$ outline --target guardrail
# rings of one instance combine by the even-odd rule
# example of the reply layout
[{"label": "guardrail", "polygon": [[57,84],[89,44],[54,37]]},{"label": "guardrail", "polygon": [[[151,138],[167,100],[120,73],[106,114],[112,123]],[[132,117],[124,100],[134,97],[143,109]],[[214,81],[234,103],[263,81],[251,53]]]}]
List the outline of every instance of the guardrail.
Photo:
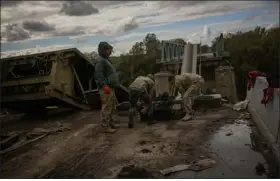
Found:
[{"label": "guardrail", "polygon": [[271,146],[275,152],[278,160],[280,160],[280,101],[279,103],[280,95],[280,90],[276,88],[273,97],[273,99],[266,105],[261,104],[261,102],[263,95],[263,89],[267,88],[268,84],[265,77],[257,77],[256,80],[254,87],[249,91],[247,91],[247,99],[250,101],[248,107],[251,114],[259,130]]}]

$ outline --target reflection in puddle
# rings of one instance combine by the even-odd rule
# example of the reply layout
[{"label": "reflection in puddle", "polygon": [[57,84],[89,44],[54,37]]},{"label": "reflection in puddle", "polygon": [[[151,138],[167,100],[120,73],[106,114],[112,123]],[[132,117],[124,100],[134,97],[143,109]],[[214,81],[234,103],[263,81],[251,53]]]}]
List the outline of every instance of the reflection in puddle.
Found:
[{"label": "reflection in puddle", "polygon": [[250,179],[257,178],[265,178],[269,177],[268,174],[260,174],[260,172],[257,173],[256,166],[261,165],[263,166],[262,170],[264,173],[263,169],[267,170],[270,166],[266,163],[266,161],[261,153],[253,150],[251,144],[251,140],[252,132],[251,127],[248,126],[248,122],[245,120],[240,120],[235,122],[235,124],[226,125],[222,127],[215,133],[211,136],[209,142],[205,144],[210,146],[206,147],[208,153],[211,153],[213,159],[217,161],[217,166],[200,172],[191,172],[189,171],[181,172],[171,177],[174,178],[245,178]]},{"label": "reflection in puddle", "polygon": [[[221,161],[220,171],[224,171],[224,176],[227,178],[231,177],[238,178],[266,178],[264,175],[260,176],[256,175],[255,166],[259,163],[265,163],[263,156],[258,152],[253,151],[251,148],[251,138],[250,140],[251,128],[244,122],[242,122],[246,124],[238,124],[226,125],[221,128],[218,132],[213,135],[210,141],[210,149],[212,149],[214,154],[213,157]],[[230,132],[233,135],[228,136],[226,135]],[[226,173],[231,174],[233,175],[227,175]]]}]

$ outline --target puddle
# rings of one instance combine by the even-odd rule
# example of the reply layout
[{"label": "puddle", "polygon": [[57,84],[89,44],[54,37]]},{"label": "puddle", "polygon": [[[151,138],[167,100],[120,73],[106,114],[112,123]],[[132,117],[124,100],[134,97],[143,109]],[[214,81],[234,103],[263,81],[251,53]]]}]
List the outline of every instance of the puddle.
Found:
[{"label": "puddle", "polygon": [[147,149],[143,149],[142,148],[141,153],[145,153],[143,154],[148,153],[153,152],[151,150]]},{"label": "puddle", "polygon": [[126,166],[122,168],[120,172],[117,176],[118,179],[149,179],[154,178],[153,173],[145,169],[146,168],[137,167],[133,165],[128,165],[130,166]]},{"label": "puddle", "polygon": [[217,163],[215,167],[199,172],[186,171],[175,174],[170,178],[225,178],[246,179],[267,178],[267,174],[256,174],[256,166],[260,164],[260,163],[267,169],[268,166],[262,154],[258,152],[251,149],[251,139],[250,135],[252,131],[250,126],[248,126],[246,121],[242,121],[242,123],[237,123],[223,126],[215,133],[211,136],[209,142],[207,142],[205,148],[207,151]]}]

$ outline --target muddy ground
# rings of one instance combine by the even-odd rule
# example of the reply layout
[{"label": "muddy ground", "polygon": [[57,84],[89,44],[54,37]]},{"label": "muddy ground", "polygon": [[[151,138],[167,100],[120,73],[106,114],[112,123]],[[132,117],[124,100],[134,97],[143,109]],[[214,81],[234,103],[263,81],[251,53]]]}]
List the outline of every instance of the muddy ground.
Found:
[{"label": "muddy ground", "polygon": [[[144,123],[137,122],[135,129],[127,129],[127,117],[117,117],[121,124],[121,128],[115,134],[105,134],[99,124],[99,111],[83,112],[65,112],[58,114],[50,115],[40,119],[26,118],[15,121],[2,124],[2,131],[8,132],[18,130],[31,130],[36,127],[45,128],[51,128],[56,127],[58,123],[70,125],[71,130],[52,134],[36,142],[5,155],[1,159],[1,178],[115,178],[123,166],[132,164],[138,166],[143,167],[153,172],[156,178],[163,177],[158,172],[159,170],[180,164],[187,163],[204,158],[210,158],[217,159],[213,156],[213,152],[210,148],[209,140],[219,129],[225,125],[236,123],[240,124],[236,121],[240,113],[224,107],[217,109],[209,110],[197,113],[194,120],[186,122],[176,121],[161,122],[149,126]],[[233,133],[225,132],[222,137],[230,136]],[[194,177],[187,174],[182,177],[189,178]],[[254,170],[255,162],[251,169]]]}]

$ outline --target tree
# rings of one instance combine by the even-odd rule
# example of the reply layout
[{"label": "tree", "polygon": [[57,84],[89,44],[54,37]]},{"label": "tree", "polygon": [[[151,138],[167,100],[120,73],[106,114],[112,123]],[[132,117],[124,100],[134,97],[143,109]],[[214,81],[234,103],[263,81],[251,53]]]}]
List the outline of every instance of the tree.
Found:
[{"label": "tree", "polygon": [[94,51],[92,52],[88,53],[90,52],[84,53],[84,54],[88,59],[92,61],[92,63],[95,63],[96,58],[98,55],[98,53]]},{"label": "tree", "polygon": [[155,57],[157,55],[157,51],[159,51],[160,47],[160,41],[159,41],[154,33],[148,33],[144,39],[143,42],[145,47],[146,53],[148,56]]},{"label": "tree", "polygon": [[[201,53],[208,53],[209,52],[209,48],[211,48],[207,45],[203,45],[199,48],[201,49]],[[200,50],[199,51],[200,53]]]},{"label": "tree", "polygon": [[136,42],[132,47],[130,51],[129,50],[129,54],[134,55],[144,55],[145,51],[145,47],[143,42]]},{"label": "tree", "polygon": [[[230,62],[235,69],[237,92],[241,98],[246,95],[246,83],[247,85],[246,76],[249,70],[257,70],[269,73],[279,81],[279,60],[280,38],[280,28],[275,28],[267,30],[265,28],[257,27],[253,30],[245,32],[228,33],[223,36],[225,50],[230,52]],[[158,72],[160,67],[155,61],[161,57],[160,48],[160,42],[154,33],[150,33],[145,36],[142,42],[136,42],[132,47],[128,54],[124,54],[118,57],[112,57],[112,60],[120,73],[120,81],[127,87],[138,75],[145,75],[149,73],[154,73]],[[212,42],[212,49],[215,50],[217,43],[221,36],[218,36]],[[200,51],[204,53],[208,52],[209,47],[203,44]],[[185,44],[186,42],[180,38],[170,40],[176,42]]]},{"label": "tree", "polygon": [[187,44],[184,39],[180,38],[177,38],[170,41],[175,41],[173,42],[181,44],[186,45]]},{"label": "tree", "polygon": [[149,73],[155,73],[159,71],[159,67],[156,63],[156,59],[160,57],[160,41],[159,41],[154,33],[150,33],[145,36],[145,37],[142,42],[137,42],[133,45],[128,54],[122,55],[121,54],[120,59],[113,58],[119,62],[114,64],[117,65],[117,68],[120,73],[120,77],[121,83],[127,86],[138,76],[142,75],[146,75]]},{"label": "tree", "polygon": [[[236,75],[236,81],[237,91],[240,96],[243,97],[246,95],[246,86],[247,82],[246,77],[248,71],[257,70],[271,74],[277,81],[274,82],[279,82],[279,59],[280,37],[280,28],[274,28],[269,30],[265,30],[265,28],[257,27],[253,30],[245,32],[229,33],[224,36],[225,49],[230,52],[230,61],[235,69]],[[213,44],[212,48],[214,48],[219,37],[217,37],[213,40]]]}]

